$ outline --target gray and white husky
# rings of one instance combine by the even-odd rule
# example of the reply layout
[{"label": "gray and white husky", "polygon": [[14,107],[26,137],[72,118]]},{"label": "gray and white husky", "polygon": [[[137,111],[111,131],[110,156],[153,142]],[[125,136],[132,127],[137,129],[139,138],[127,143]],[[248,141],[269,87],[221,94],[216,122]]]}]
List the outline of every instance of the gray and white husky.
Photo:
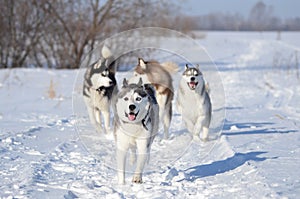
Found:
[{"label": "gray and white husky", "polygon": [[195,67],[190,67],[186,64],[180,83],[177,98],[177,105],[179,112],[181,112],[183,119],[187,129],[193,135],[194,139],[199,139],[199,135],[202,130],[201,139],[205,141],[208,140],[209,127],[211,119],[212,109],[211,101],[208,93],[204,78],[202,73],[199,69],[199,66]]},{"label": "gray and white husky", "polygon": [[175,63],[169,62],[164,63],[160,64],[159,62],[155,61],[145,61],[141,58],[138,58],[138,64],[134,70],[134,76],[140,78],[138,77],[142,77],[143,81],[147,83],[151,83],[154,87],[156,91],[157,100],[159,105],[160,110],[161,110],[159,115],[160,121],[163,121],[164,133],[164,139],[168,138],[169,129],[172,117],[172,102],[174,95],[174,93],[171,74],[178,71],[178,67]]},{"label": "gray and white husky", "polygon": [[117,149],[117,153],[116,157],[117,161],[118,177],[118,184],[125,184],[125,169],[126,155],[129,149],[131,150],[131,154],[135,154],[131,158],[131,162],[132,164],[137,156],[136,167],[132,182],[137,183],[142,183],[142,174],[145,163],[149,158],[150,148],[154,138],[158,131],[159,109],[155,96],[155,89],[149,84],[143,85],[141,78],[138,84],[128,84],[127,80],[124,78],[123,86],[115,99],[114,108],[115,113],[114,126],[114,133]]},{"label": "gray and white husky", "polygon": [[[84,76],[83,93],[84,100],[88,111],[89,117],[91,122],[99,132],[110,133],[110,108],[111,100],[117,88],[117,83],[115,77],[115,61],[110,50],[104,45],[101,52],[102,56],[99,60],[88,67],[86,71]],[[102,128],[101,115],[102,115],[104,122],[104,128]]]}]

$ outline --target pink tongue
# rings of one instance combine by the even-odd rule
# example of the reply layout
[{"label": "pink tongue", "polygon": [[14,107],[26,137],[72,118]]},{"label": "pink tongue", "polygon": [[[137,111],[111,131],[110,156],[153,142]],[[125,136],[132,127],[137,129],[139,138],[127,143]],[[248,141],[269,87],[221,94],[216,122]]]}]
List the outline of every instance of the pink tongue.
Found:
[{"label": "pink tongue", "polygon": [[194,82],[190,82],[190,86],[191,88],[195,88],[195,84],[196,85]]},{"label": "pink tongue", "polygon": [[136,120],[134,119],[136,118],[135,114],[129,114],[128,117],[130,121]]}]

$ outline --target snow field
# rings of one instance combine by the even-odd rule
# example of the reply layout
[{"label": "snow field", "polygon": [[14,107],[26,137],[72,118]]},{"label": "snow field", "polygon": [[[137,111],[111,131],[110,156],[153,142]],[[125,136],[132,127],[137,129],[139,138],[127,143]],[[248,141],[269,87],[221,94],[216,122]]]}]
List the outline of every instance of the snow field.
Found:
[{"label": "snow field", "polygon": [[[220,95],[212,93],[217,117],[210,142],[202,143],[192,141],[181,123],[180,115],[175,111],[172,123],[170,140],[164,142],[159,135],[153,145],[150,163],[145,169],[144,184],[138,185],[130,183],[131,177],[130,171],[126,176],[127,185],[121,186],[116,184],[116,173],[114,169],[114,140],[99,136],[88,123],[87,114],[79,99],[71,103],[78,89],[73,83],[78,71],[30,69],[0,70],[0,198],[163,198],[296,198],[300,193],[299,170],[297,169],[300,164],[300,137],[299,132],[300,94],[299,79],[297,75],[295,52],[300,53],[297,49],[273,40],[271,34],[263,37],[250,33],[241,33],[233,35],[229,33],[212,33],[208,32],[205,39],[196,41],[204,46],[220,70],[226,100],[217,105],[223,99],[217,99]],[[205,75],[214,89],[219,91],[218,84],[208,70],[209,64],[204,65]],[[221,137],[218,132],[222,119],[226,109],[226,115]],[[289,42],[297,36],[282,33],[282,39],[288,38]],[[118,73],[120,79],[128,74]],[[174,82],[179,82],[176,76]],[[277,56],[279,61],[274,61]]]}]

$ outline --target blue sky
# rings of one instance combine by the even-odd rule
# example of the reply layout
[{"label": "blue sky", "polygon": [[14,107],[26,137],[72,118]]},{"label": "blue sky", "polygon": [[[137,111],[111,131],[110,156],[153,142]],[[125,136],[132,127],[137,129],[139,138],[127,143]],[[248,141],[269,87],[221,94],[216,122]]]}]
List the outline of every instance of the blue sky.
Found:
[{"label": "blue sky", "polygon": [[[251,9],[259,0],[178,0],[182,9],[185,14],[194,15],[201,15],[210,13],[214,12],[233,13],[239,13],[246,17],[247,17]],[[273,14],[278,17],[285,18],[296,17],[300,17],[300,0],[261,0],[267,5],[273,6]]]}]

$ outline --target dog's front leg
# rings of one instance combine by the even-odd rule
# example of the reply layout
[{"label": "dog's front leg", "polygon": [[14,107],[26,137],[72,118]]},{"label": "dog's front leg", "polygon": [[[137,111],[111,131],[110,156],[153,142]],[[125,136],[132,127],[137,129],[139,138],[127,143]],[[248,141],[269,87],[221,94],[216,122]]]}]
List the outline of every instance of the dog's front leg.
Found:
[{"label": "dog's front leg", "polygon": [[125,135],[121,132],[117,132],[117,152],[116,157],[117,161],[118,183],[121,184],[125,184],[125,171],[126,155],[129,148],[129,144],[127,136]]},{"label": "dog's front leg", "polygon": [[102,111],[102,113],[104,121],[105,133],[109,134],[110,132],[110,114],[109,110],[104,110],[106,111]]},{"label": "dog's front leg", "polygon": [[201,139],[204,141],[208,141],[209,128],[205,126],[203,126],[203,129]]},{"label": "dog's front leg", "polygon": [[94,109],[94,112],[96,124],[101,125],[101,120],[100,111],[98,109]]},{"label": "dog's front leg", "polygon": [[184,123],[189,133],[192,133],[190,134],[194,135],[194,129],[195,125],[190,119],[184,118],[183,117]]},{"label": "dog's front leg", "polygon": [[169,131],[172,115],[172,104],[171,102],[165,106],[164,124],[164,139],[168,139],[169,135]]},{"label": "dog's front leg", "polygon": [[137,183],[142,183],[142,174],[144,167],[148,154],[147,146],[148,144],[148,139],[141,139],[136,141],[137,145],[137,160],[136,169],[133,177],[132,182]]},{"label": "dog's front leg", "polygon": [[170,119],[166,109],[167,108],[166,105],[167,102],[165,101],[167,100],[166,96],[161,94],[157,94],[157,100],[159,107],[159,121],[162,121],[164,132],[164,139],[167,139],[168,137],[168,133],[170,122],[171,119]]},{"label": "dog's front leg", "polygon": [[90,121],[94,126],[96,123],[94,111],[94,108],[89,106],[87,106],[88,113],[90,120]]},{"label": "dog's front leg", "polygon": [[125,167],[126,155],[126,151],[123,150],[118,148],[117,151],[117,168],[118,176],[117,174],[118,178],[118,184],[125,184]]},{"label": "dog's front leg", "polygon": [[100,115],[99,110],[98,112],[95,108],[89,107],[88,108],[88,112],[91,124],[95,127],[97,132],[101,132],[101,127],[97,120],[97,114]]},{"label": "dog's front leg", "polygon": [[193,133],[193,137],[195,140],[199,140],[200,139],[199,135],[201,130],[202,130],[203,124],[204,116],[200,116],[200,118],[199,116],[195,124]]}]

